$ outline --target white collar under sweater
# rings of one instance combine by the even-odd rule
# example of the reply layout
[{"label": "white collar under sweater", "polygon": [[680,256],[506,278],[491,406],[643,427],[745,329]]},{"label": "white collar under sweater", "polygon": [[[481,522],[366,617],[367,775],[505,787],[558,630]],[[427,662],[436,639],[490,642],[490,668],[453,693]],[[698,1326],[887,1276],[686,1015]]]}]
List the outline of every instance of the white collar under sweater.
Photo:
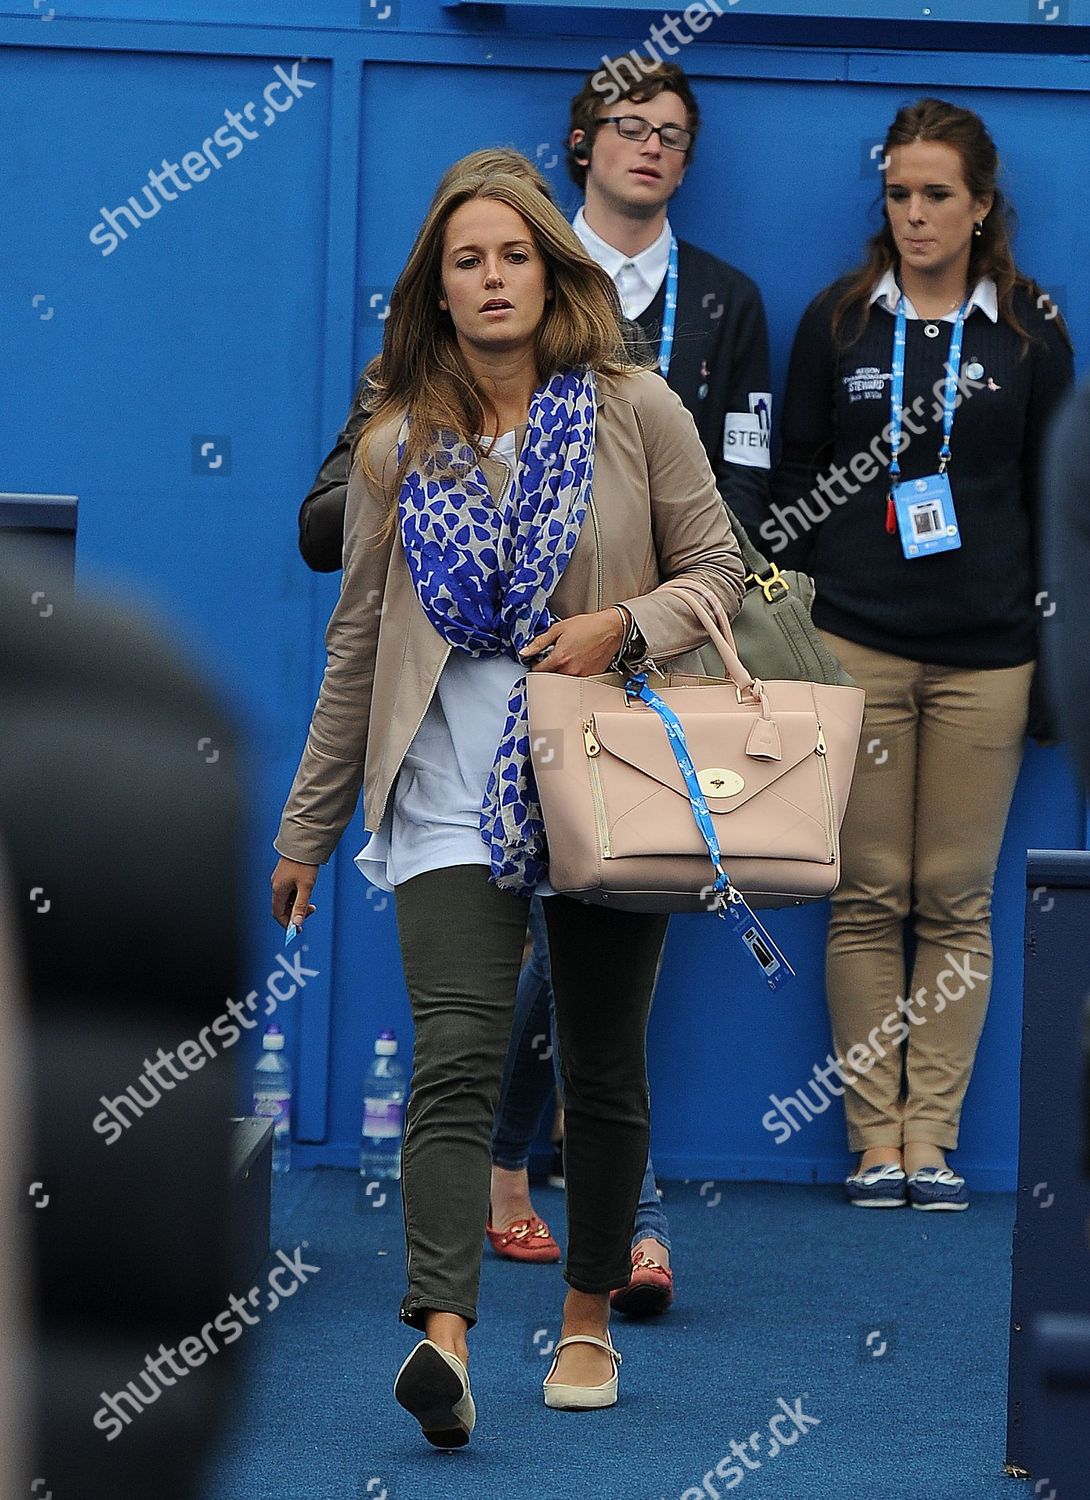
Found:
[{"label": "white collar under sweater", "polygon": [[602,239],[586,222],[584,211],[581,207],[573,223],[574,230],[589,255],[609,274],[617,289],[625,318],[634,319],[648,307],[654,299],[666,275],[672,231],[668,219],[664,224],[662,231],[653,243],[634,257],[629,257]]},{"label": "white collar under sweater", "polygon": [[[993,323],[997,323],[999,316],[997,287],[991,278],[982,278],[975,287],[970,297],[966,311],[966,318],[978,307]],[[896,314],[899,301],[904,294],[897,282],[894,270],[890,267],[876,285],[869,298],[870,304],[880,303],[890,314]],[[904,296],[905,312],[909,319],[920,318],[909,298]],[[955,322],[958,310],[953,309],[939,319],[934,321]]]}]

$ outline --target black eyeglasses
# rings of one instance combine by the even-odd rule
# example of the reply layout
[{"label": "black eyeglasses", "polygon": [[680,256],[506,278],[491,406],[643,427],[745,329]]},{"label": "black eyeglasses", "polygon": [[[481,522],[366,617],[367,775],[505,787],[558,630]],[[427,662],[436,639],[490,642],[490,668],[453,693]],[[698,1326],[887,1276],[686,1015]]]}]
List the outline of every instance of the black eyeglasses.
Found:
[{"label": "black eyeglasses", "polygon": [[694,137],[690,130],[674,124],[667,124],[661,127],[655,127],[646,119],[637,115],[599,117],[599,123],[613,123],[622,137],[629,140],[640,142],[647,141],[652,133],[657,134],[663,148],[687,153],[692,145]]}]

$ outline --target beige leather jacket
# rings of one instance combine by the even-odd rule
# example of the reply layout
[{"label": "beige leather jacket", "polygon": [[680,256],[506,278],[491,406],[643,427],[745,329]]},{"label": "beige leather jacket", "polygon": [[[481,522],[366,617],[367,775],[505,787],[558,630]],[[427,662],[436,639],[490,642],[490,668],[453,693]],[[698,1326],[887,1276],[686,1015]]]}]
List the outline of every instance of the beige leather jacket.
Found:
[{"label": "beige leather jacket", "polygon": [[[280,854],[302,863],[327,862],[352,817],[363,784],[366,829],[377,831],[401,764],[432,697],[450,648],[429,623],[415,594],[398,533],[376,543],[388,509],[387,495],[396,466],[396,422],[376,431],[372,455],[384,483],[375,484],[355,465],[347,493],[342,588],[326,632],[328,660],[305,748],[273,845]],[[599,377],[592,500],[577,545],[549,603],[558,618],[593,612],[619,602],[630,607],[652,657],[660,663],[698,648],[707,639],[683,601],[654,592],[666,578],[696,579],[718,596],[732,617],[743,595],[744,567],[691,415],[656,372],[642,371],[624,377]],[[482,467],[493,494],[500,495],[508,472],[500,462],[485,460]]]}]

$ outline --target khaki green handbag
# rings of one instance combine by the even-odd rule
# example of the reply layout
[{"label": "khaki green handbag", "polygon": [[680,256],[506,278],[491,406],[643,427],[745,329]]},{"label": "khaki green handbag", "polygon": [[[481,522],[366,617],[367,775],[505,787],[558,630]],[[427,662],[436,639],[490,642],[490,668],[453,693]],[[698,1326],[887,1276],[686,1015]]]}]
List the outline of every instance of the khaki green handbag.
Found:
[{"label": "khaki green handbag", "polygon": [[[800,571],[781,570],[758,551],[730,507],[724,506],[745,562],[747,590],[740,610],[731,623],[738,655],[750,673],[764,681],[793,680],[844,686],[857,686],[824,641],[810,617],[816,589],[812,577]],[[701,664],[708,676],[722,677],[724,671],[718,652],[710,645],[700,649]]]}]

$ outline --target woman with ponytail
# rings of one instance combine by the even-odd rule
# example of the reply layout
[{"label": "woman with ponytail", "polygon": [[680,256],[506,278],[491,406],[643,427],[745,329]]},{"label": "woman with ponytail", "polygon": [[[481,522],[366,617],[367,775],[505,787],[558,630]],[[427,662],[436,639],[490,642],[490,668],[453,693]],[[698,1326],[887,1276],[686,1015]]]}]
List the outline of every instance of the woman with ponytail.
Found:
[{"label": "woman with ponytail", "polygon": [[[836,654],[868,694],[857,774],[842,833],[843,879],[833,900],[827,951],[827,992],[837,1057],[843,1065],[849,1146],[860,1158],[846,1185],[849,1201],[860,1206],[959,1210],[969,1205],[965,1180],[948,1165],[987,1007],[992,971],[991,900],[995,869],[1024,746],[1037,648],[1039,458],[1051,417],[1073,377],[1070,341],[1056,307],[1015,263],[996,147],[978,115],[940,100],[925,99],[898,112],[884,145],[884,220],[859,268],[820,294],[803,316],[792,354],[772,512],[759,529],[778,563],[811,571],[818,585],[814,616]],[[916,945],[908,972],[904,940],[910,931]]]}]

